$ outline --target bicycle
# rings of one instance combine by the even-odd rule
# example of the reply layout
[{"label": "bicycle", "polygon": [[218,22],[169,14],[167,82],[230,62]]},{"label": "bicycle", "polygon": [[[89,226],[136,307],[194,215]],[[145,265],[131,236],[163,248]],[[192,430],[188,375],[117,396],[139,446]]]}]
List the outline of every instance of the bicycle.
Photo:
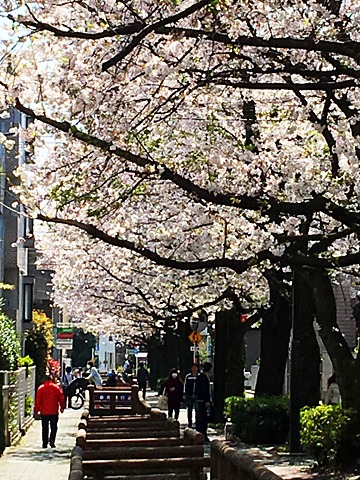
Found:
[{"label": "bicycle", "polygon": [[72,409],[77,410],[83,407],[85,399],[85,390],[87,389],[88,381],[84,378],[76,378],[69,384],[68,389],[68,394],[70,398],[70,404]]},{"label": "bicycle", "polygon": [[79,389],[77,389],[75,393],[71,396],[70,401],[71,407],[72,409],[77,410],[83,407],[85,399],[83,392]]}]

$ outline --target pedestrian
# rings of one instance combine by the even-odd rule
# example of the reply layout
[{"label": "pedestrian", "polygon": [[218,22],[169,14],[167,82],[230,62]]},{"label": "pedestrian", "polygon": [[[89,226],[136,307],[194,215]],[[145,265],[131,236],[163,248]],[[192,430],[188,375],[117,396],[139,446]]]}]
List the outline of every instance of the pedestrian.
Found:
[{"label": "pedestrian", "polygon": [[172,368],[169,372],[167,379],[164,384],[165,395],[168,397],[168,417],[172,419],[173,412],[174,414],[175,420],[178,420],[182,398],[183,392],[183,383],[176,368]]},{"label": "pedestrian", "polygon": [[183,399],[185,400],[187,409],[188,427],[192,429],[193,420],[192,422],[193,414],[193,409],[195,409],[195,403],[196,399],[195,392],[195,383],[200,371],[199,363],[194,363],[191,368],[191,372],[190,372],[185,376],[183,394]]},{"label": "pedestrian", "polygon": [[130,384],[132,383],[133,375],[133,361],[132,363],[130,356],[126,357],[123,368],[124,376],[125,381]]},{"label": "pedestrian", "polygon": [[329,405],[333,404],[337,404],[341,403],[341,398],[339,386],[336,381],[336,374],[334,373],[330,376],[327,381],[327,390],[325,398],[325,404]]},{"label": "pedestrian", "polygon": [[212,404],[212,398],[210,380],[209,375],[212,369],[212,364],[209,362],[205,362],[203,366],[203,371],[197,376],[195,384],[196,408],[196,430],[204,435],[205,441],[209,441],[207,434],[208,420]]},{"label": "pedestrian", "polygon": [[[59,414],[59,407],[62,414],[65,407],[65,398],[62,389],[52,381],[50,376],[46,376],[42,385],[40,385],[37,391],[35,401],[35,413],[41,415],[42,429],[42,447],[47,448],[49,442],[51,448],[55,448],[55,444],[57,429]],[[49,424],[50,426],[50,437],[49,434]]]},{"label": "pedestrian", "polygon": [[106,386],[112,387],[116,387],[117,385],[117,376],[115,370],[112,369],[110,373],[109,371],[107,374],[107,377]]},{"label": "pedestrian", "polygon": [[102,380],[100,375],[98,371],[94,365],[94,363],[93,361],[89,361],[88,364],[89,369],[90,367],[90,373],[86,378],[89,382],[93,384],[97,387],[101,387],[102,385]]},{"label": "pedestrian", "polygon": [[74,379],[74,375],[72,374],[72,370],[70,366],[66,367],[65,372],[61,380],[61,385],[63,392],[65,400],[65,407],[67,404],[68,408],[71,408],[71,395],[69,395],[70,390],[68,388],[70,384],[73,380]]},{"label": "pedestrian", "polygon": [[145,368],[144,363],[145,362],[140,362],[138,371],[137,372],[137,380],[139,387],[139,389],[142,393],[143,398],[145,401],[147,384],[149,374],[147,369]]}]

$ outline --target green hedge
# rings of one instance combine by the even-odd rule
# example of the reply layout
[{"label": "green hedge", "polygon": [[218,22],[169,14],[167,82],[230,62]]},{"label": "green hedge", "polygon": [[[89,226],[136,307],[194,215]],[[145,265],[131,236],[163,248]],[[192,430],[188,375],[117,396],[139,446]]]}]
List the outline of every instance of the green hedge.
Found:
[{"label": "green hedge", "polygon": [[18,365],[18,361],[20,354],[20,342],[17,334],[15,328],[13,320],[12,320],[2,313],[0,313],[0,370],[15,370]]},{"label": "green hedge", "polygon": [[348,409],[344,409],[339,405],[320,405],[320,406],[309,408],[303,408],[300,415],[301,429],[301,443],[305,451],[316,459],[320,467],[334,467],[347,468],[359,465],[360,457],[360,417],[358,412]]},{"label": "green hedge", "polygon": [[288,436],[289,428],[289,400],[288,396],[278,396],[274,397],[256,397],[252,398],[234,397],[230,397],[225,400],[225,417],[230,419],[234,426],[234,432],[244,442],[256,444],[281,444],[285,442]]}]

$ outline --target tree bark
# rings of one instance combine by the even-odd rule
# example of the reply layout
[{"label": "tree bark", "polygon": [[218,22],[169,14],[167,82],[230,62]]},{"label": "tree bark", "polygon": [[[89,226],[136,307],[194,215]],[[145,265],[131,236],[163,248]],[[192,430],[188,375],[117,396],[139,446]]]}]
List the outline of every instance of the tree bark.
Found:
[{"label": "tree bark", "polygon": [[152,390],[157,390],[157,383],[158,379],[166,376],[168,372],[165,372],[164,363],[164,345],[159,336],[151,336],[148,341],[148,366],[150,371],[149,378],[149,385]]},{"label": "tree bark", "polygon": [[319,404],[320,398],[320,366],[321,362],[319,345],[316,336],[314,325],[315,318],[314,309],[314,305],[311,299],[311,292],[307,284],[302,277],[300,269],[299,280],[296,285],[297,293],[296,297],[298,302],[299,326],[298,324],[300,342],[299,347],[299,371],[300,377],[299,381],[300,391],[300,395],[299,399],[300,407],[307,406],[315,406]]},{"label": "tree bark", "polygon": [[337,315],[335,298],[330,279],[327,273],[324,269],[319,269],[312,268],[303,270],[303,274],[311,290],[316,314],[316,319],[319,326],[319,333],[332,362],[339,386],[342,398],[342,405],[346,408],[354,408],[360,411],[360,359],[359,355],[355,359],[348,345],[337,324]]},{"label": "tree bark", "polygon": [[262,319],[261,330],[261,347],[260,364],[255,392],[255,396],[263,396],[282,395],[284,386],[284,379],[288,354],[291,326],[291,318],[290,287],[283,282],[281,272],[277,272],[271,271],[266,276],[269,283],[271,308],[265,314]]},{"label": "tree bark", "polygon": [[214,409],[215,421],[219,422],[223,421],[224,402],[226,397],[233,396],[243,396],[244,392],[244,370],[245,362],[244,337],[248,327],[241,323],[241,314],[235,307],[234,309],[217,312],[215,319],[215,346],[214,369]]}]

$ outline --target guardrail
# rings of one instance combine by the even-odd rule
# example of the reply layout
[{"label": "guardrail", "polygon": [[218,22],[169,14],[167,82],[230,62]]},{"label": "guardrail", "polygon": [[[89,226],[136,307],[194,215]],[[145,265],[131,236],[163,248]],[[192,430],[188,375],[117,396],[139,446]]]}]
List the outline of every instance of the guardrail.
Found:
[{"label": "guardrail", "polygon": [[0,448],[16,443],[25,432],[33,420],[33,409],[35,394],[35,379],[36,367],[22,367],[15,371],[0,371],[0,394],[2,397],[3,410],[0,414],[2,418],[0,422],[2,426],[2,437],[4,440],[4,445],[0,445]]},{"label": "guardrail", "polygon": [[[79,424],[76,445],[71,456],[69,480],[81,480],[85,477],[95,480],[119,476],[133,478],[148,478],[160,480],[167,480],[176,474],[176,480],[203,480],[207,477],[202,468],[210,466],[210,458],[204,456],[204,435],[191,429],[185,429],[184,436],[180,438],[180,428],[178,420],[168,419],[166,414],[157,409],[152,409],[137,396],[138,388],[134,385],[131,390],[132,394],[132,403],[126,414],[112,414],[122,408],[121,401],[118,410],[115,403],[120,399],[118,391],[106,390],[106,408],[94,408],[96,404],[96,393],[105,391],[90,389],[90,396],[89,405],[93,394],[93,410],[84,408]],[[104,415],[104,411],[108,411],[108,415]],[[99,401],[105,399],[98,397]]]},{"label": "guardrail", "polygon": [[258,463],[249,455],[242,453],[231,447],[225,441],[213,440],[211,443],[211,461],[210,476],[211,480],[282,480],[282,478],[272,472],[263,465]]},{"label": "guardrail", "polygon": [[97,389],[92,385],[88,385],[89,397],[89,409],[90,415],[106,416],[130,414],[144,414],[150,412],[151,408],[146,402],[140,400],[138,395],[139,389],[138,385],[134,385],[127,387],[113,387],[109,388],[103,387]]}]

